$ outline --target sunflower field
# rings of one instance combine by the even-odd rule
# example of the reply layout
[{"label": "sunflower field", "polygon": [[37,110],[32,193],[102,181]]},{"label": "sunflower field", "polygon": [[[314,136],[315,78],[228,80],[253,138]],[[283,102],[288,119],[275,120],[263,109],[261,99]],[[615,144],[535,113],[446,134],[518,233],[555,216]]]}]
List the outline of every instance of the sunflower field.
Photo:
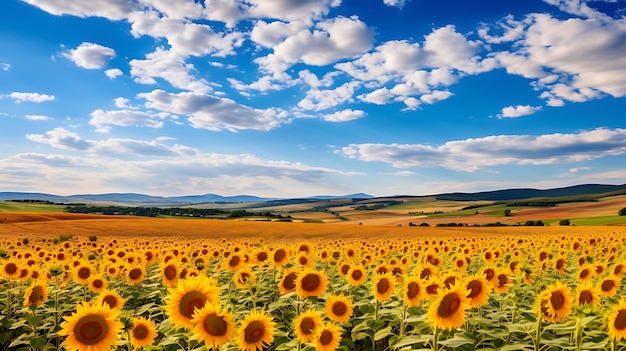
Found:
[{"label": "sunflower field", "polygon": [[389,238],[294,239],[244,238],[148,238],[67,236],[59,239],[42,235],[0,237],[0,350],[29,350],[107,351],[114,350],[298,350],[341,351],[424,350],[626,350],[626,302],[623,278],[626,268],[625,233],[603,230],[580,235],[541,233],[539,229],[528,235],[483,235],[461,231],[449,236],[420,236]]}]

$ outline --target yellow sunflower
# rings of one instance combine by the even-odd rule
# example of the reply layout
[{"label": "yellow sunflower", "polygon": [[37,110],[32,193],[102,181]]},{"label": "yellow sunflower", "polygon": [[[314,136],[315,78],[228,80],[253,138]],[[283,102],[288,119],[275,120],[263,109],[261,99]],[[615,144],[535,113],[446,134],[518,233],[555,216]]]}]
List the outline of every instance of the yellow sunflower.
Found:
[{"label": "yellow sunflower", "polygon": [[90,278],[88,284],[89,290],[90,290],[96,293],[100,293],[101,292],[108,287],[108,283],[100,274],[96,274]]},{"label": "yellow sunflower", "polygon": [[191,321],[193,338],[204,342],[207,348],[216,350],[232,339],[235,334],[235,324],[231,313],[219,310],[212,304],[208,302],[205,306],[195,312]]},{"label": "yellow sunflower", "polygon": [[496,274],[495,279],[491,282],[494,293],[495,292],[500,294],[504,294],[508,292],[508,289],[511,283],[511,280],[505,272],[501,272]]},{"label": "yellow sunflower", "polygon": [[308,343],[313,341],[314,337],[314,332],[318,327],[322,326],[323,322],[322,316],[320,312],[314,310],[310,310],[300,314],[293,322],[293,328],[296,334],[296,338],[302,343]]},{"label": "yellow sunflower", "polygon": [[100,292],[96,299],[96,304],[100,305],[105,304],[111,309],[115,311],[120,311],[124,305],[125,301],[115,290],[105,289]]},{"label": "yellow sunflower", "polygon": [[73,273],[73,277],[76,282],[85,285],[89,283],[89,279],[92,275],[96,273],[96,269],[89,264],[85,262],[80,261],[78,265],[74,268]]},{"label": "yellow sunflower", "polygon": [[611,297],[615,295],[619,289],[620,281],[619,279],[613,276],[609,276],[600,281],[600,293],[602,296]]},{"label": "yellow sunflower", "polygon": [[238,330],[237,340],[239,349],[246,351],[254,351],[261,350],[266,347],[274,341],[274,331],[275,323],[273,321],[271,316],[266,314],[265,311],[254,310],[245,316]]},{"label": "yellow sunflower", "polygon": [[9,280],[18,278],[20,274],[20,269],[21,271],[19,264],[17,260],[11,258],[2,264],[2,266],[0,272],[0,276],[3,276]]},{"label": "yellow sunflower", "polygon": [[296,279],[298,275],[298,270],[294,269],[287,269],[284,273],[279,283],[278,284],[278,288],[281,295],[284,295],[291,292],[294,292],[296,288]]},{"label": "yellow sunflower", "polygon": [[342,328],[335,324],[326,322],[321,326],[315,330],[315,347],[317,351],[332,351],[336,350],[339,346],[341,340]]},{"label": "yellow sunflower", "polygon": [[110,351],[115,344],[123,327],[122,323],[118,319],[118,313],[105,305],[101,304],[90,304],[83,302],[77,306],[77,311],[70,316],[64,317],[65,321],[58,332],[58,335],[67,337],[62,344],[67,351]]},{"label": "yellow sunflower", "polygon": [[146,268],[141,265],[133,265],[135,266],[130,266],[126,267],[125,272],[125,277],[128,282],[132,284],[141,284],[143,281],[145,277],[145,273],[146,273],[145,269]]},{"label": "yellow sunflower", "polygon": [[330,296],[326,299],[325,306],[326,315],[333,321],[341,323],[349,321],[351,316],[353,312],[353,305],[351,300],[343,294],[338,295],[334,295]]},{"label": "yellow sunflower", "polygon": [[273,262],[276,267],[281,267],[285,265],[289,259],[288,253],[286,249],[284,248],[280,248],[276,250],[275,249],[273,256]]},{"label": "yellow sunflower", "polygon": [[600,293],[599,288],[593,286],[592,282],[588,282],[579,285],[576,290],[575,297],[576,305],[580,307],[587,306],[598,307],[600,304]]},{"label": "yellow sunflower", "polygon": [[160,270],[162,281],[165,286],[169,288],[173,288],[177,285],[181,269],[179,263],[175,260],[171,259],[166,262],[161,262],[160,266]]},{"label": "yellow sunflower", "polygon": [[34,305],[38,306],[42,305],[47,298],[48,294],[48,289],[46,285],[41,282],[37,281],[33,281],[30,285],[26,290],[24,296],[24,306],[27,307],[34,304]]},{"label": "yellow sunflower", "polygon": [[476,275],[469,277],[466,281],[465,286],[468,291],[468,295],[466,296],[469,300],[470,307],[478,307],[483,305],[487,303],[489,299],[489,293],[491,292],[492,288],[486,278],[481,275]]},{"label": "yellow sunflower", "polygon": [[354,286],[359,286],[365,283],[368,278],[366,268],[361,265],[352,265],[349,270],[346,276],[349,285]]},{"label": "yellow sunflower", "polygon": [[618,304],[612,307],[609,311],[607,315],[607,324],[609,337],[618,341],[626,338],[626,299],[622,298]]},{"label": "yellow sunflower", "polygon": [[386,301],[390,299],[394,292],[395,286],[395,280],[391,273],[387,273],[383,274],[378,274],[374,276],[372,284],[372,288],[374,296],[377,301],[381,302]]},{"label": "yellow sunflower", "polygon": [[468,295],[464,287],[452,285],[449,289],[440,289],[436,299],[431,304],[428,309],[426,317],[428,322],[436,329],[442,329],[451,330],[460,326],[465,322],[465,311],[470,307],[469,300],[466,296]]},{"label": "yellow sunflower", "polygon": [[157,331],[155,323],[151,320],[141,317],[135,317],[132,321],[132,326],[129,333],[130,337],[131,344],[136,348],[153,345],[154,340],[157,336]]},{"label": "yellow sunflower", "polygon": [[572,299],[569,288],[558,280],[554,285],[550,286],[539,294],[536,301],[534,312],[548,322],[557,323],[563,320],[570,314],[572,305]]},{"label": "yellow sunflower", "polygon": [[180,280],[176,288],[168,288],[169,295],[166,298],[166,304],[164,308],[166,313],[170,318],[173,324],[178,327],[185,328],[190,328],[194,311],[203,307],[208,302],[215,305],[219,305],[219,288],[215,287],[206,276],[201,275],[196,277],[191,277]]},{"label": "yellow sunflower", "polygon": [[236,287],[240,289],[244,289],[249,287],[252,285],[256,284],[257,279],[256,275],[253,270],[247,267],[243,267],[236,272],[233,277],[234,282]]},{"label": "yellow sunflower", "polygon": [[328,278],[325,273],[311,269],[306,268],[298,274],[295,282],[297,295],[301,297],[308,297],[312,296],[321,297],[327,289],[328,283]]},{"label": "yellow sunflower", "polygon": [[410,277],[404,280],[403,297],[404,302],[408,306],[415,306],[419,305],[422,300],[425,299],[425,288],[421,280],[417,277]]}]

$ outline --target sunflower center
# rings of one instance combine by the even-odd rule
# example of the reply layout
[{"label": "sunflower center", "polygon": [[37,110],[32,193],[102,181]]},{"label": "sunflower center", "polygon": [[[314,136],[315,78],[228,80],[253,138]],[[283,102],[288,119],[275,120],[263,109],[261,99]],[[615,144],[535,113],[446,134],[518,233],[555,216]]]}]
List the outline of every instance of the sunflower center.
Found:
[{"label": "sunflower center", "polygon": [[498,287],[502,287],[507,283],[508,279],[506,275],[504,274],[500,274],[497,279],[498,279]]},{"label": "sunflower center", "polygon": [[32,290],[32,291],[29,297],[29,304],[36,304],[41,301],[43,300],[43,288],[40,286],[35,286]]},{"label": "sunflower center", "polygon": [[564,267],[565,261],[562,259],[558,259],[560,260],[557,260],[556,264],[556,268],[560,270],[561,269]]},{"label": "sunflower center", "polygon": [[257,260],[262,262],[263,261],[267,260],[267,253],[264,252],[260,252],[257,256]]},{"label": "sunflower center", "polygon": [[407,286],[407,297],[410,299],[416,298],[419,293],[419,285],[415,282],[410,282]]},{"label": "sunflower center", "polygon": [[456,277],[452,276],[450,276],[444,280],[444,285],[448,288],[456,282]]},{"label": "sunflower center", "polygon": [[304,318],[303,318],[300,324],[300,329],[303,334],[308,335],[312,334],[315,326],[314,320],[312,318],[306,317]]},{"label": "sunflower center", "polygon": [[580,273],[579,277],[582,279],[585,279],[589,274],[590,273],[588,269],[583,269]]},{"label": "sunflower center", "polygon": [[89,268],[87,267],[80,267],[78,271],[78,275],[81,279],[85,279],[89,278],[91,272]]},{"label": "sunflower center", "polygon": [[17,265],[14,263],[8,263],[6,264],[8,265],[4,266],[4,270],[7,274],[12,275],[16,273],[17,273]]},{"label": "sunflower center", "polygon": [[486,269],[484,272],[485,275],[487,280],[492,280],[495,275],[495,271],[492,269]]},{"label": "sunflower center", "polygon": [[185,318],[191,319],[194,312],[196,308],[198,309],[202,308],[205,304],[207,299],[205,295],[198,291],[190,291],[183,295],[180,301],[179,307],[179,311]]},{"label": "sunflower center", "polygon": [[204,319],[204,327],[207,332],[213,336],[222,336],[226,334],[227,328],[227,324],[222,317],[218,316],[214,313],[207,315]]},{"label": "sunflower center", "polygon": [[118,301],[116,297],[111,295],[105,295],[102,300],[107,304],[108,304],[111,309],[115,309],[117,307],[118,303]]},{"label": "sunflower center", "polygon": [[592,293],[587,290],[584,290],[580,292],[579,299],[579,304],[583,305],[586,304],[590,304],[592,301]]},{"label": "sunflower center", "polygon": [[295,282],[297,275],[294,271],[286,276],[283,282],[283,286],[285,289],[292,290],[296,288]]},{"label": "sunflower center", "polygon": [[244,331],[244,340],[249,344],[254,344],[262,340],[263,336],[264,336],[265,330],[264,324],[260,321],[255,320],[248,324]]},{"label": "sunflower center", "polygon": [[437,291],[439,287],[437,284],[432,284],[426,287],[426,289],[427,293],[431,295],[437,294]]},{"label": "sunflower center", "polygon": [[315,274],[307,274],[302,280],[302,287],[304,290],[309,292],[314,291],[318,288],[321,282],[319,277]]},{"label": "sunflower center", "polygon": [[176,278],[178,273],[176,267],[172,265],[168,265],[165,269],[164,271],[164,275],[167,280],[172,280]]},{"label": "sunflower center", "polygon": [[420,275],[420,279],[424,279],[429,278],[432,274],[432,272],[428,269],[427,268],[422,270]]},{"label": "sunflower center", "polygon": [[142,324],[140,324],[133,328],[132,331],[134,338],[139,340],[143,340],[147,338],[149,334],[149,330],[147,326]]},{"label": "sunflower center", "polygon": [[276,262],[280,262],[285,258],[286,254],[284,250],[282,249],[278,249],[274,254],[274,261]]},{"label": "sunflower center", "polygon": [[231,267],[235,267],[239,265],[240,261],[240,260],[239,256],[235,255],[233,256],[232,256],[229,262],[229,264]]},{"label": "sunflower center", "polygon": [[556,311],[560,310],[563,306],[565,302],[565,297],[563,293],[559,291],[556,291],[551,294],[550,301],[555,311]]},{"label": "sunflower center", "polygon": [[102,315],[86,315],[77,322],[73,330],[76,340],[83,345],[93,345],[97,344],[107,336],[109,329],[107,322]]},{"label": "sunflower center", "polygon": [[304,256],[301,256],[299,259],[299,263],[302,265],[306,265],[308,263],[308,259]]},{"label": "sunflower center", "polygon": [[459,308],[461,303],[460,298],[456,293],[452,293],[445,296],[442,300],[438,308],[438,315],[443,318],[448,318],[455,314]]},{"label": "sunflower center", "polygon": [[482,289],[482,286],[479,281],[475,280],[471,280],[467,285],[467,289],[471,291],[470,292],[467,297],[471,299],[477,296],[481,293]]},{"label": "sunflower center", "polygon": [[623,309],[619,311],[614,323],[614,327],[618,330],[622,331],[622,330],[626,329],[626,310]]},{"label": "sunflower center", "polygon": [[346,265],[342,265],[341,270],[343,275],[347,274],[350,268],[350,265],[344,264]]},{"label": "sunflower center", "polygon": [[130,279],[135,280],[140,279],[142,275],[142,272],[140,268],[134,268],[129,271],[129,275],[128,275]]},{"label": "sunflower center", "polygon": [[614,286],[615,285],[613,281],[611,280],[605,280],[601,285],[602,290],[606,292],[611,290]]},{"label": "sunflower center", "polygon": [[389,288],[390,284],[388,280],[385,277],[377,282],[376,288],[378,293],[381,294],[383,294],[387,292]]},{"label": "sunflower center", "polygon": [[358,270],[354,270],[351,275],[353,279],[358,281],[359,280],[361,279],[363,274],[362,271]]},{"label": "sunflower center", "polygon": [[332,311],[335,315],[340,316],[344,316],[342,315],[346,314],[348,308],[347,307],[345,303],[341,301],[336,301],[332,306]]},{"label": "sunflower center", "polygon": [[102,280],[98,279],[95,279],[92,283],[93,287],[98,288],[104,287],[103,286],[104,284]]},{"label": "sunflower center", "polygon": [[331,332],[327,330],[325,330],[320,334],[319,339],[320,343],[323,345],[327,345],[331,343],[333,339],[333,336]]}]

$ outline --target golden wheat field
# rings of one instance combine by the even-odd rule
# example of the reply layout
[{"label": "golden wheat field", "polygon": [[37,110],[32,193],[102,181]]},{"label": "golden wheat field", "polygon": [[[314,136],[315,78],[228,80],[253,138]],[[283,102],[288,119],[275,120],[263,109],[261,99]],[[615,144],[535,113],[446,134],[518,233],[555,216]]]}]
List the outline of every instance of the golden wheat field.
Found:
[{"label": "golden wheat field", "polygon": [[80,220],[6,221],[0,227],[0,350],[67,350],[71,351],[148,350],[372,350],[626,350],[626,304],[623,277],[626,267],[624,227],[413,228],[392,226],[316,224],[205,220],[129,219],[84,218]]}]

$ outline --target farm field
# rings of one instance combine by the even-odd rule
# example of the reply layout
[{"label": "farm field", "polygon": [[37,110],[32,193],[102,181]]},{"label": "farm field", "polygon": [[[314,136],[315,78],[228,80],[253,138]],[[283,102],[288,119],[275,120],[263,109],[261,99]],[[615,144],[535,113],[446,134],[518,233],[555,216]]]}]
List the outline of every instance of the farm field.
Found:
[{"label": "farm field", "polygon": [[9,350],[309,350],[618,350],[626,347],[626,309],[624,280],[626,228],[621,226],[475,227],[418,227],[364,224],[354,222],[318,223],[122,217],[60,213],[1,213],[0,233],[0,311],[0,349]]}]

